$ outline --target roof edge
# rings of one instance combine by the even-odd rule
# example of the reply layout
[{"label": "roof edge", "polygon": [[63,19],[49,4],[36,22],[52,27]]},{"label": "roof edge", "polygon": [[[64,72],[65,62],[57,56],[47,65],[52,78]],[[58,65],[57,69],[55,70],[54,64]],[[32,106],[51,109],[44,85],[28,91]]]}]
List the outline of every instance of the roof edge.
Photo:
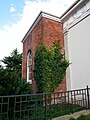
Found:
[{"label": "roof edge", "polygon": [[86,0],[76,0],[64,13],[60,16],[61,22],[63,18],[64,19],[67,15],[71,13],[73,9],[74,10],[76,7],[77,9],[77,6],[81,4],[81,3],[85,1]]},{"label": "roof edge", "polygon": [[21,42],[24,42],[25,41],[27,37],[37,24],[40,20],[42,17],[48,18],[55,21],[60,22],[61,22],[61,21],[60,17],[58,17],[54,15],[41,11],[33,23],[30,28],[27,32],[23,38]]}]

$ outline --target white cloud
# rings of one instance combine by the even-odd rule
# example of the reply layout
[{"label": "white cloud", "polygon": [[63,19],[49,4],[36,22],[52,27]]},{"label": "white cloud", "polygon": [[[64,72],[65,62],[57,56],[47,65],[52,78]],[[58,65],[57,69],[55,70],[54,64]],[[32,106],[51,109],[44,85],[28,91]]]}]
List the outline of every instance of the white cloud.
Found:
[{"label": "white cloud", "polygon": [[[21,16],[20,14],[21,19],[15,23],[12,23],[12,25],[6,25],[3,27],[3,31],[1,28],[0,33],[0,58],[1,60],[4,56],[8,56],[12,50],[15,50],[13,49],[18,48],[19,51],[22,52],[22,45],[21,41],[24,36],[36,18],[40,11],[44,11],[50,13],[54,15],[60,16],[66,9],[66,7],[68,8],[75,0],[47,0],[45,1],[41,0],[29,1],[31,0],[26,0],[25,3],[23,10],[23,12]],[[10,11],[13,12],[15,11],[15,9],[12,5]]]},{"label": "white cloud", "polygon": [[16,11],[15,7],[13,6],[10,7],[10,12],[12,13]]}]

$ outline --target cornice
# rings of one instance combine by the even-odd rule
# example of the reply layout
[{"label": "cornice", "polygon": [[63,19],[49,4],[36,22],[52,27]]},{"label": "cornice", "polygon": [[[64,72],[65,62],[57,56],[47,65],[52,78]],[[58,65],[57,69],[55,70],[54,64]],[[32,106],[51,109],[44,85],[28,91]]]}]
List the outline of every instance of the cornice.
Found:
[{"label": "cornice", "polygon": [[83,4],[81,8],[80,6],[80,8],[75,10],[75,12],[68,17],[68,19],[63,22],[64,33],[70,29],[72,27],[78,23],[85,18],[90,15],[90,0],[86,0],[84,4]]}]

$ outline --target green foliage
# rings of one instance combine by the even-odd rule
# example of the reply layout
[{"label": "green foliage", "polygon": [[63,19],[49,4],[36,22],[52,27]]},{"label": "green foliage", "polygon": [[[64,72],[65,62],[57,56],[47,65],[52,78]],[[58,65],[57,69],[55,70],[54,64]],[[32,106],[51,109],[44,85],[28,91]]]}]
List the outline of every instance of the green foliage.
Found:
[{"label": "green foliage", "polygon": [[52,47],[51,50],[48,50],[48,48],[46,46],[42,45],[38,47],[35,53],[35,57],[34,60],[35,64],[34,71],[34,77],[37,83],[38,88],[38,92],[53,92],[54,90],[61,82],[64,78],[66,71],[66,70],[69,65],[69,63],[66,59],[65,61],[65,56],[62,52],[61,50],[62,50],[61,46],[57,43],[55,42]]},{"label": "green foliage", "polygon": [[11,95],[20,94],[31,93],[32,91],[31,89],[26,82],[26,81],[21,79],[21,68],[22,58],[22,54],[19,54],[16,48],[11,54],[11,56],[7,57],[5,57],[2,61],[6,66],[5,68],[1,68],[0,71],[0,95]]},{"label": "green foliage", "polygon": [[[69,114],[68,115],[72,113],[77,112],[82,110],[82,107],[74,105],[68,103],[64,104],[63,102],[63,104],[57,103],[59,104],[55,104],[49,105],[47,106],[46,111],[47,120],[52,120],[50,119],[55,118],[65,115]],[[30,110],[30,114],[29,114],[26,112],[24,112],[24,115],[22,110],[19,114],[22,114],[20,118],[20,116],[15,116],[15,118],[11,119],[10,119],[11,115],[9,118],[5,118],[5,116],[2,120],[29,120],[27,119],[32,120],[30,119],[37,120],[44,120],[45,118],[45,106],[43,106],[37,105],[37,107],[35,103],[34,102],[35,105],[30,104],[30,108],[32,105],[32,109]],[[77,119],[72,118],[69,120],[90,120],[90,115],[88,116],[81,116]]]},{"label": "green foliage", "polygon": [[45,64],[44,62],[49,62],[47,61],[48,53],[48,49],[43,45],[41,45],[41,46],[37,48],[35,55],[34,62],[35,62],[34,71],[34,77],[37,83],[38,87],[38,92],[41,93],[43,92],[43,71]]},{"label": "green foliage", "polygon": [[[46,108],[46,112],[47,120],[51,120],[53,118],[59,117],[64,115],[68,115],[66,114],[71,115],[69,114],[74,113],[82,110],[86,108],[83,108],[83,107],[68,103],[64,103],[52,104],[48,104],[46,107],[38,103],[40,101],[36,101],[35,97],[34,99],[33,97],[33,102],[30,103],[30,100],[28,105],[28,102],[26,106],[24,105],[27,103],[23,102],[24,106],[21,105],[23,104],[16,104],[18,105],[14,107],[16,107],[19,112],[16,114],[14,115],[16,116],[13,115],[14,113],[15,108],[14,110],[13,106],[15,105],[11,105],[11,103],[9,104],[11,107],[12,111],[10,111],[12,114],[11,113],[10,116],[6,116],[6,118],[4,113],[2,119],[0,119],[1,120],[25,120],[29,119],[32,120],[30,119],[37,120],[35,119],[40,120],[44,120],[45,116],[45,110]],[[90,120],[90,115],[79,115],[81,116],[76,119],[74,118],[70,118],[70,120]],[[29,111],[27,112],[22,112],[24,111]],[[21,108],[23,109],[22,111],[21,109]],[[11,115],[12,115],[12,119],[11,116]]]},{"label": "green foliage", "polygon": [[3,57],[5,58],[1,61],[7,66],[5,67],[11,69],[9,70],[17,71],[19,76],[21,77],[21,73],[22,61],[22,54],[18,53],[17,49],[16,49],[14,50],[13,50],[10,56],[6,57]]}]

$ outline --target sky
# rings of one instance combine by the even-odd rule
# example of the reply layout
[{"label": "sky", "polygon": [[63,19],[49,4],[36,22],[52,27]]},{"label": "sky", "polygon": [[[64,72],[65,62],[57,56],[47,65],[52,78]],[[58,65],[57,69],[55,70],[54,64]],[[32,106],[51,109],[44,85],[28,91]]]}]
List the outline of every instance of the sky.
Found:
[{"label": "sky", "polygon": [[12,51],[17,48],[17,49],[21,54],[22,52],[22,44],[21,42],[26,33],[40,12],[41,11],[43,11],[59,17],[77,0],[0,0],[0,60],[2,60],[5,56],[9,56]]}]

